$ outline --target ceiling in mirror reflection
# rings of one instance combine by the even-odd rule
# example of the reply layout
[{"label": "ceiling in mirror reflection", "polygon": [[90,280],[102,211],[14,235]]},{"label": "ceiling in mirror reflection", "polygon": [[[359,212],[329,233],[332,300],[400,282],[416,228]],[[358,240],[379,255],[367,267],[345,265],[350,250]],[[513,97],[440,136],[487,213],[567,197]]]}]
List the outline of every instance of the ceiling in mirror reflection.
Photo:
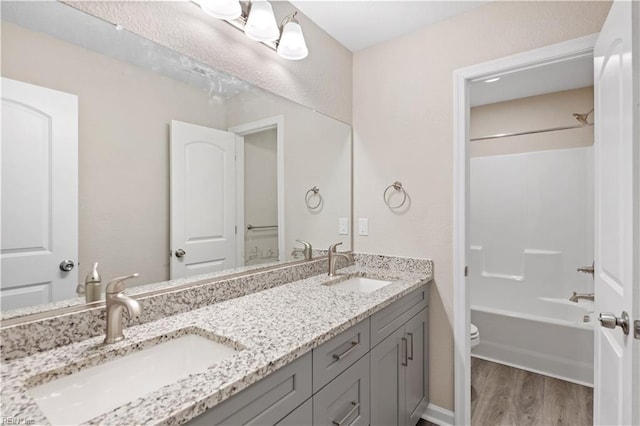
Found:
[{"label": "ceiling in mirror reflection", "polygon": [[[169,279],[170,253],[177,248],[169,245],[170,204],[169,183],[169,124],[173,119],[223,131],[278,117],[283,121],[281,159],[276,172],[282,177],[282,201],[277,207],[283,211],[281,251],[266,245],[254,231],[240,256],[243,260],[235,268],[221,273],[243,270],[245,264],[272,260],[276,252],[284,262],[302,257],[302,247],[296,239],[308,241],[317,249],[326,249],[329,244],[340,241],[350,249],[351,235],[337,232],[340,219],[351,220],[351,128],[345,124],[258,88],[233,76],[217,71],[190,58],[57,2],[2,2],[2,76],[78,96],[79,114],[79,252],[78,281],[83,281],[93,263],[98,260],[105,283],[116,276],[140,272],[139,289],[168,288],[172,284],[151,284]],[[314,185],[323,188],[323,208],[313,212],[305,204],[305,192]],[[56,302],[55,306],[82,303],[82,298]],[[262,225],[260,218],[250,218],[253,225]],[[271,226],[273,217],[264,217],[264,223]],[[29,311],[50,309],[51,305],[34,308]],[[262,190],[262,196],[266,196],[274,189]],[[3,311],[3,317],[14,315]]]}]

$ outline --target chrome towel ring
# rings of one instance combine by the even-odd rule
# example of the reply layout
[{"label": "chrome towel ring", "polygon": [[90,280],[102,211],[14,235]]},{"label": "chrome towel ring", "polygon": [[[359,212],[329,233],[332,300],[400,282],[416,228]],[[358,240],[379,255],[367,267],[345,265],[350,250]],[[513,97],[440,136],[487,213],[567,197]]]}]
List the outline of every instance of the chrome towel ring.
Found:
[{"label": "chrome towel ring", "polygon": [[[385,190],[383,194],[383,199],[385,203],[389,208],[393,209],[397,209],[401,207],[406,203],[407,199],[407,195],[406,191],[403,187],[402,183],[399,181],[395,181],[394,183],[388,186]],[[390,205],[390,197],[388,197],[388,192],[392,188],[399,192],[401,192],[403,196],[402,201],[397,205]]]},{"label": "chrome towel ring", "polygon": [[[314,210],[318,208],[319,208],[322,203],[322,197],[319,192],[320,190],[318,186],[314,186],[306,192],[305,197],[305,203],[309,209]],[[317,198],[317,202],[316,203],[312,203],[313,198]]]}]

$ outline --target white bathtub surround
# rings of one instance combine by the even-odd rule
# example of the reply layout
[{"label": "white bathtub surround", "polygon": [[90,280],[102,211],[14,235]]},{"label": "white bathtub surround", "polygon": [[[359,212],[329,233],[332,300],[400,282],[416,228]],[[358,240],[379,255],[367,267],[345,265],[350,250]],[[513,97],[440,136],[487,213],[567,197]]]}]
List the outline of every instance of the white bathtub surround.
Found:
[{"label": "white bathtub surround", "polygon": [[[65,375],[166,339],[174,338],[196,330],[197,334],[221,336],[243,349],[236,354],[207,369],[204,373],[188,377],[120,407],[106,414],[90,420],[89,424],[121,424],[123,419],[132,424],[178,424],[188,420],[244,389],[353,325],[430,281],[432,276],[432,264],[429,260],[406,259],[394,259],[382,256],[358,255],[356,261],[362,263],[339,270],[340,274],[365,273],[383,277],[394,277],[399,279],[376,292],[364,293],[332,288],[323,284],[330,278],[323,273],[312,277],[191,311],[127,328],[127,339],[113,345],[101,346],[102,337],[97,337],[11,361],[2,363],[2,416],[30,418],[38,423],[48,423],[28,393],[27,388],[49,381],[58,375]],[[371,266],[384,264],[391,266],[382,269]]]},{"label": "white bathtub surround", "polygon": [[592,148],[588,147],[475,158],[470,159],[471,180],[469,292],[471,300],[471,320],[481,331],[481,343],[471,352],[474,356],[589,386],[593,385],[593,322],[584,322],[584,316],[593,320],[593,302],[572,303],[568,300],[574,290],[579,293],[593,293],[592,276],[576,272],[576,268],[590,264],[593,259],[593,167]]}]

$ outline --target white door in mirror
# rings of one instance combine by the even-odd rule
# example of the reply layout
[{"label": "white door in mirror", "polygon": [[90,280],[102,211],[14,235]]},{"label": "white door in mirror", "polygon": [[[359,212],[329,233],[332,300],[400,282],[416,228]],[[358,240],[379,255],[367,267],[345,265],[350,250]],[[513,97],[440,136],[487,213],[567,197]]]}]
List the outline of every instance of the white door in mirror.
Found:
[{"label": "white door in mirror", "polygon": [[13,80],[2,78],[1,199],[2,207],[1,236],[1,310],[8,310],[66,299],[74,297],[77,283],[78,195],[78,100],[77,96]]},{"label": "white door in mirror", "polygon": [[171,279],[176,279],[214,272],[235,267],[235,209],[236,205],[235,154],[236,134],[178,121],[171,121],[171,164],[170,179],[171,249],[174,254],[171,258]]},{"label": "white door in mirror", "polygon": [[626,311],[632,319],[640,319],[640,307],[634,304],[640,290],[640,283],[636,280],[640,272],[640,254],[635,239],[639,238],[638,205],[639,190],[637,176],[640,160],[638,145],[638,111],[633,96],[639,92],[640,76],[636,55],[640,46],[633,46],[640,41],[640,5],[635,2],[614,1],[594,49],[594,69],[595,115],[596,119],[594,152],[595,168],[595,303],[595,312],[600,314],[602,325],[595,328],[594,424],[637,424],[640,420],[640,362],[640,346],[627,327],[618,327],[625,324]]}]

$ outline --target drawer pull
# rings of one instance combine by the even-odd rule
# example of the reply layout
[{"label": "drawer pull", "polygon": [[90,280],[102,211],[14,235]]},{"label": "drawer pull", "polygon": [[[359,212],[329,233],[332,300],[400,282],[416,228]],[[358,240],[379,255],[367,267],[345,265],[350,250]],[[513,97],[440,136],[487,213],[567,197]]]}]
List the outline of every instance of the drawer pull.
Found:
[{"label": "drawer pull", "polygon": [[411,339],[410,344],[410,354],[412,354],[408,356],[408,360],[413,360],[414,353],[413,350],[413,333],[407,333],[407,334],[410,338]]},{"label": "drawer pull", "polygon": [[359,346],[360,342],[356,341],[351,341],[351,347],[349,348],[344,352],[338,355],[339,354],[333,354],[332,357],[337,361],[349,355],[352,351],[356,349],[357,346]]},{"label": "drawer pull", "polygon": [[360,404],[354,401],[350,402],[353,406],[353,408],[338,422],[337,423],[334,419],[331,423],[337,426],[341,426],[359,409],[360,405]]},{"label": "drawer pull", "polygon": [[407,366],[408,364],[408,350],[407,339],[404,337],[402,337],[401,340],[403,344],[404,354],[403,356],[404,360],[400,362],[402,366]]}]

